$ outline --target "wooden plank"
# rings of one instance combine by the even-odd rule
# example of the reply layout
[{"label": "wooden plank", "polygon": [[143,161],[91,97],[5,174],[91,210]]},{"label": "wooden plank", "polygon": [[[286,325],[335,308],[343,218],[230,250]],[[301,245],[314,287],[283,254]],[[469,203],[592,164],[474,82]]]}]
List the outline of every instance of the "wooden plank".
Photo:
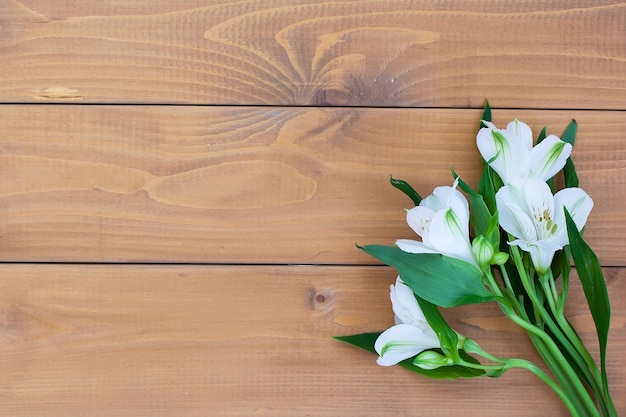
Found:
[{"label": "wooden plank", "polygon": [[1,0],[0,5],[0,100],[4,102],[155,103],[263,104],[448,107],[480,107],[487,96],[497,107],[605,109],[623,109],[626,101],[626,4],[611,0],[501,2],[497,0],[477,0],[460,2],[340,0],[331,2],[300,0],[239,1],[197,0],[146,2],[141,0],[64,2],[23,0]]},{"label": "wooden plank", "polygon": [[[441,416],[443,406],[447,415],[500,416],[504,406],[508,416],[567,416],[557,399],[531,374],[514,369],[498,380],[488,379],[435,382],[396,368],[381,368],[374,363],[375,356],[332,340],[329,336],[381,330],[393,324],[387,286],[395,279],[392,269],[379,267],[239,267],[55,265],[4,265],[0,272],[0,365],[4,372],[0,385],[0,413],[13,416],[206,416],[352,416],[411,415],[418,408],[421,416]],[[535,358],[524,334],[507,321],[493,304],[468,306],[443,312],[453,327],[496,355]],[[614,302],[609,348],[609,374],[618,411],[626,412],[626,397],[617,394],[626,390],[626,304],[615,302],[626,297],[626,269],[607,269],[609,292]],[[570,294],[569,315],[595,354],[594,331],[576,279]]]},{"label": "wooden plank", "polygon": [[[392,244],[398,238],[412,238],[415,234],[405,225],[404,210],[411,202],[388,184],[389,174],[411,181],[425,196],[437,185],[451,184],[450,164],[470,183],[475,183],[481,166],[474,139],[480,112],[475,110],[436,110],[333,108],[244,108],[93,106],[5,106],[0,114],[0,173],[5,180],[0,183],[2,260],[6,261],[288,263],[365,263],[374,261],[354,248],[354,242]],[[552,132],[560,134],[573,116],[581,125],[574,155],[583,186],[596,202],[585,234],[605,265],[625,265],[626,233],[624,174],[626,117],[622,112],[556,111],[496,111],[496,122],[503,124],[517,116],[529,122],[537,131],[546,123]]]}]

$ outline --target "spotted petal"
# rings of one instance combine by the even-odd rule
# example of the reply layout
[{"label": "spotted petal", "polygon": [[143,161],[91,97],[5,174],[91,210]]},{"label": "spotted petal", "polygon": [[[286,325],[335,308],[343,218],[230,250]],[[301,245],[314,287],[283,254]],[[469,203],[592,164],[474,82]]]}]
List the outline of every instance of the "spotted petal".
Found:
[{"label": "spotted petal", "polygon": [[435,212],[431,208],[420,205],[413,208],[407,211],[406,215],[406,219],[408,224],[420,237],[424,237],[427,233],[430,227],[430,222]]},{"label": "spotted petal", "polygon": [[522,187],[525,204],[530,218],[534,225],[536,232],[536,238],[540,240],[546,240],[556,233],[556,226],[553,220],[554,216],[554,198],[549,187],[544,181],[537,178],[532,178],[522,182]]}]

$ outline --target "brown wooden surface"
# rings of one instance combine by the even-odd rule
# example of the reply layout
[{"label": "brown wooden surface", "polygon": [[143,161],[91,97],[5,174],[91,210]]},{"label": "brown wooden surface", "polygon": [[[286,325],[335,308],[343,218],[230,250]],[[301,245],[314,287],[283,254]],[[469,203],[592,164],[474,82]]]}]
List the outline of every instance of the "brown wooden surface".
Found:
[{"label": "brown wooden surface", "polygon": [[[117,266],[5,265],[0,272],[0,366],[2,370],[0,414],[14,416],[109,416],[113,415],[154,416],[332,416],[376,417],[384,415],[419,416],[463,415],[500,417],[505,406],[508,416],[527,416],[529,409],[542,410],[543,415],[563,415],[563,410],[554,397],[532,374],[513,369],[498,380],[431,381],[397,368],[383,368],[375,365],[375,356],[335,341],[329,336],[384,329],[393,322],[387,288],[396,275],[390,268],[354,267]],[[503,317],[493,304],[444,311],[451,324],[494,354],[533,358],[525,335]],[[626,304],[614,303],[609,355],[609,375],[616,393],[626,390],[626,355],[619,355],[626,340]],[[596,353],[594,334],[579,284],[573,284],[569,315]],[[608,285],[613,296],[626,292],[626,276],[623,269],[608,269]],[[615,395],[618,409],[626,408],[625,396]]]},{"label": "brown wooden surface", "polygon": [[446,2],[389,0],[336,1],[284,0],[224,2],[213,0],[156,1],[130,0],[61,2],[50,0],[1,0],[0,11],[0,102],[121,102],[239,104],[277,104],[387,106],[481,107],[486,96],[497,107],[609,109],[622,109],[626,98],[626,4],[613,0],[514,1],[484,0]]},{"label": "brown wooden surface", "polygon": [[[404,221],[404,208],[410,208],[410,201],[387,183],[390,174],[410,181],[425,196],[437,185],[452,183],[450,165],[470,183],[476,183],[480,165],[475,139],[480,110],[451,110],[233,107],[57,106],[7,106],[0,116],[2,160],[0,174],[9,181],[0,182],[0,203],[5,209],[1,227],[3,248],[0,257],[7,261],[105,261],[251,263],[373,263],[372,259],[354,249],[354,243],[393,243],[395,239],[415,236]],[[623,209],[625,184],[626,112],[563,111],[494,111],[501,124],[517,116],[534,126],[537,133],[544,124],[559,135],[573,117],[580,126],[574,157],[583,187],[593,196],[596,204],[585,234],[605,265],[625,265],[626,215]]]},{"label": "brown wooden surface", "polygon": [[[0,415],[32,417],[109,416],[355,416],[564,416],[568,413],[538,379],[522,371],[511,371],[501,378],[437,383],[399,369],[376,366],[375,356],[332,340],[330,336],[382,330],[393,322],[387,290],[396,274],[355,249],[354,243],[388,243],[413,236],[402,217],[410,202],[387,183],[390,174],[410,181],[424,196],[435,186],[450,183],[450,164],[470,183],[475,183],[481,165],[473,143],[484,100],[489,99],[499,126],[517,116],[538,131],[544,125],[559,135],[573,117],[580,123],[574,157],[583,186],[596,202],[584,234],[606,267],[613,312],[608,355],[610,379],[618,411],[626,414],[626,257],[626,187],[626,3],[612,0],[433,1],[373,0],[121,1],[0,0],[0,347]],[[491,304],[443,311],[455,329],[474,338],[493,354],[535,358],[525,337]],[[597,356],[594,331],[579,285],[572,285],[568,315]]]}]

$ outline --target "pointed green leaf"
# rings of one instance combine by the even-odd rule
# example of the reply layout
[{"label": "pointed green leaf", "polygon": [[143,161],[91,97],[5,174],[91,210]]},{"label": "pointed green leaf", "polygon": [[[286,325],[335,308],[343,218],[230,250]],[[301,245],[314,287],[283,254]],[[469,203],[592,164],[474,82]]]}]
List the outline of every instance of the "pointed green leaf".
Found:
[{"label": "pointed green leaf", "polygon": [[[399,363],[400,366],[410,371],[430,378],[439,380],[446,379],[453,380],[459,378],[471,378],[485,375],[484,371],[465,367],[457,365],[443,367],[432,370],[426,370],[413,365],[413,358],[409,358]],[[381,333],[375,332],[373,333],[367,333],[349,336],[334,336],[335,339],[355,346],[373,353],[376,353],[374,346],[375,341]],[[461,357],[466,361],[477,364],[480,363],[474,358],[461,351]]]},{"label": "pointed green leaf", "polygon": [[569,123],[561,137],[561,140],[573,146],[574,146],[575,141],[577,132],[577,124],[576,120],[572,119],[573,120]]},{"label": "pointed green leaf", "polygon": [[393,177],[390,177],[390,182],[393,186],[401,191],[411,199],[416,206],[419,205],[423,198],[414,190],[412,186],[407,183],[406,181],[398,179],[394,179]]},{"label": "pointed green leaf", "polygon": [[497,212],[490,218],[485,236],[490,243],[495,247],[493,248],[499,248],[500,244],[500,232],[498,218],[498,214]]},{"label": "pointed green leaf", "polygon": [[492,120],[491,109],[488,100],[485,100],[485,104],[483,112],[481,119],[480,128],[487,127],[483,122],[484,121],[491,122]]},{"label": "pointed green leaf", "polygon": [[461,190],[469,195],[477,195],[478,193],[460,178],[460,177],[455,171],[453,167],[451,165],[450,169],[454,180],[458,181],[458,186]]},{"label": "pointed green leaf", "polygon": [[565,182],[565,188],[579,187],[579,181],[573,161],[569,157],[566,161],[563,171]]},{"label": "pointed green leaf", "polygon": [[375,257],[384,263],[395,268],[407,286],[411,288],[416,295],[433,304],[446,308],[460,305],[492,301],[497,298],[486,289],[482,281],[482,272],[475,266],[457,259],[436,254],[414,254],[405,252],[396,247],[391,247],[375,245],[369,245],[360,248],[367,253]]},{"label": "pointed green leaf", "polygon": [[461,190],[469,195],[469,202],[471,207],[470,216],[470,222],[476,235],[486,235],[489,226],[489,222],[492,216],[481,195],[473,189],[459,177],[451,166],[451,172],[454,179],[458,181],[458,186]]},{"label": "pointed green leaf", "polygon": [[569,246],[576,270],[581,282],[590,311],[595,324],[600,347],[601,368],[606,388],[606,350],[610,321],[610,303],[605,280],[599,260],[593,251],[583,239],[568,211],[565,208],[566,223],[569,241]]},{"label": "pointed green leaf", "polygon": [[539,134],[536,143],[537,144],[541,143],[547,136],[547,126],[546,128],[545,125]]},{"label": "pointed green leaf", "polygon": [[419,305],[427,321],[436,334],[444,351],[446,352],[448,356],[456,360],[459,358],[458,349],[458,335],[448,324],[443,317],[437,306],[417,296],[416,297]]},{"label": "pointed green leaf", "polygon": [[486,205],[491,213],[495,213],[496,209],[495,195],[497,190],[494,179],[495,171],[487,164],[483,162],[483,172],[480,179],[478,187],[478,191],[480,195],[482,195]]},{"label": "pointed green leaf", "polygon": [[[563,170],[565,185],[566,188],[575,187],[579,187],[579,182],[575,167],[573,162],[570,156],[567,160]],[[577,132],[577,122],[573,119],[567,127],[562,135],[561,140],[574,146],[575,141]]]}]

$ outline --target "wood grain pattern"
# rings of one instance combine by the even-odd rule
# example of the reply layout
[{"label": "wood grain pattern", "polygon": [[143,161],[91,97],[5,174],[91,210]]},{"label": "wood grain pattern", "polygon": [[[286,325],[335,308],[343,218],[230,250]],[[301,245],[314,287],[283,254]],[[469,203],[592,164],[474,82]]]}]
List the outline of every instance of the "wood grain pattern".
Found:
[{"label": "wood grain pattern", "polygon": [[496,107],[601,109],[623,109],[626,101],[626,4],[615,0],[537,1],[506,2],[478,0],[461,2],[342,0],[330,2],[303,0],[238,1],[198,0],[147,2],[140,0],[67,2],[23,0],[1,0],[0,5],[0,102],[159,103],[326,105],[446,107],[480,107],[487,96]]},{"label": "wood grain pattern", "polygon": [[[335,415],[361,417],[391,415],[412,416],[417,408],[421,417],[446,415],[501,416],[503,406],[509,416],[563,416],[567,414],[550,392],[532,375],[515,369],[498,380],[489,379],[435,382],[396,368],[377,367],[374,356],[330,339],[331,335],[381,330],[393,323],[387,288],[395,273],[387,267],[243,267],[4,265],[0,272],[0,365],[4,372],[0,385],[0,413],[13,416],[225,416],[320,416]],[[532,358],[526,336],[505,320],[494,305],[473,305],[443,312],[455,329],[478,341],[491,353]],[[626,411],[626,398],[617,394],[626,390],[626,304],[615,302],[626,297],[626,269],[607,269],[609,291],[614,303],[609,348],[609,371],[618,411]],[[591,319],[583,304],[581,287],[572,285],[569,315],[596,355]]]},{"label": "wood grain pattern", "polygon": [[[330,336],[385,329],[393,322],[387,291],[396,274],[354,248],[354,242],[388,244],[413,235],[402,218],[409,201],[387,183],[390,174],[410,181],[425,195],[435,186],[450,183],[450,164],[470,183],[475,183],[481,166],[473,143],[480,110],[488,97],[499,125],[517,116],[538,131],[544,124],[556,135],[575,117],[580,127],[574,157],[583,186],[597,203],[584,234],[606,267],[613,316],[608,351],[609,377],[619,413],[626,409],[626,329],[626,213],[626,140],[626,2],[615,0],[432,1],[426,0],[223,0],[107,1],[0,0],[0,400],[0,415],[16,417],[180,416],[271,417],[492,416],[566,416],[558,400],[531,374],[513,370],[500,379],[446,382],[429,381],[397,368],[378,368],[372,355],[332,340]],[[525,337],[490,304],[444,311],[451,324],[495,354],[535,358]],[[597,357],[594,329],[575,279],[567,308],[572,321]]]},{"label": "wood grain pattern", "polygon": [[[98,106],[5,106],[0,116],[0,172],[5,181],[0,182],[0,203],[3,208],[1,260],[9,261],[279,263],[369,263],[374,261],[354,248],[354,242],[391,244],[398,238],[410,238],[414,233],[405,225],[404,212],[411,202],[387,183],[390,174],[410,181],[425,196],[436,186],[451,183],[450,164],[470,183],[475,183],[481,166],[474,139],[480,112],[465,110],[242,108]],[[624,265],[626,228],[624,184],[626,116],[622,112],[556,111],[495,111],[496,122],[503,124],[517,116],[538,130],[546,123],[552,133],[560,134],[572,117],[581,125],[574,155],[583,186],[596,202],[585,233],[605,265]]]}]

